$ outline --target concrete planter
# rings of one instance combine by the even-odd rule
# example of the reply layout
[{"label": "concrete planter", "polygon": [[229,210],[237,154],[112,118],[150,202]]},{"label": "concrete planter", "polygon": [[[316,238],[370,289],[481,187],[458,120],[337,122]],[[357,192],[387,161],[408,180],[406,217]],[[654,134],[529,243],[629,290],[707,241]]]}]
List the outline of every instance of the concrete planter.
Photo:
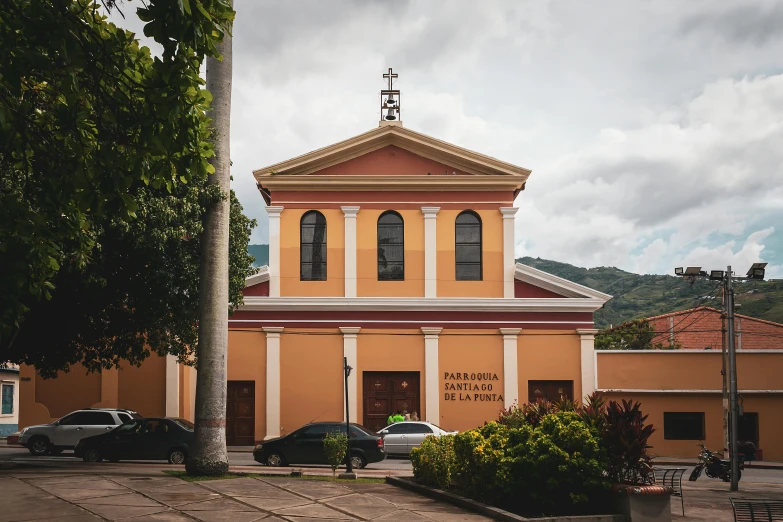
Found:
[{"label": "concrete planter", "polygon": [[672,489],[668,487],[655,485],[634,486],[615,484],[612,489],[614,496],[616,511],[626,516],[629,522],[671,522],[671,509],[670,500]]}]

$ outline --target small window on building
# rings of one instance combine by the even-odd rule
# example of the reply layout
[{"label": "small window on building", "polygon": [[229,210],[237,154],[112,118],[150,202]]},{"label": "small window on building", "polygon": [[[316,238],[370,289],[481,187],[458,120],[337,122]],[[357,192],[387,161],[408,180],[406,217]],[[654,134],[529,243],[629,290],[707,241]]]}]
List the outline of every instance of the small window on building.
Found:
[{"label": "small window on building", "polygon": [[300,223],[300,281],[325,281],[327,277],[326,268],[327,255],[326,228],[326,218],[319,212],[314,210],[306,212],[302,217]]},{"label": "small window on building", "polygon": [[704,440],[705,436],[705,416],[704,412],[664,412],[664,439],[669,440]]},{"label": "small window on building", "polygon": [[404,281],[404,223],[402,217],[395,211],[386,211],[379,217],[377,225],[378,278],[379,281]]},{"label": "small window on building", "polygon": [[528,381],[529,385],[529,392],[528,403],[534,403],[539,400],[545,400],[553,402],[557,402],[563,400],[573,400],[573,380],[539,380],[537,381]]},{"label": "small window on building", "polygon": [[455,248],[456,270],[456,280],[473,280],[478,281],[482,280],[482,225],[479,215],[472,211],[465,211],[457,216],[455,224]]},{"label": "small window on building", "polygon": [[1,399],[1,406],[0,413],[5,414],[13,414],[14,392],[14,384],[2,384]]}]

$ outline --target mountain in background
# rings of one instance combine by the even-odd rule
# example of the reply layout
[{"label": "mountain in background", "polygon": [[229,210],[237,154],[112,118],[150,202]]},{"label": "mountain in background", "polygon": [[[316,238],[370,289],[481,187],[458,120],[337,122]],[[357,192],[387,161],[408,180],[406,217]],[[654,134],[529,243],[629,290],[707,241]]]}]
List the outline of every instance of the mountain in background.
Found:
[{"label": "mountain in background", "polygon": [[[596,328],[605,328],[618,325],[633,319],[653,316],[704,305],[721,308],[721,291],[717,281],[699,280],[691,284],[678,277],[666,275],[641,275],[627,272],[613,267],[581,268],[565,263],[537,258],[523,257],[516,261],[594,289],[614,296],[603,308],[595,313]],[[783,280],[771,281],[736,282],[735,287],[735,301],[743,306],[737,312],[753,317],[783,323]],[[268,244],[257,244],[248,246],[249,253],[256,258],[255,266],[268,265]]]},{"label": "mountain in background", "polygon": [[269,259],[269,246],[266,244],[252,244],[248,245],[248,253],[256,259],[252,266],[258,267],[268,265]]}]

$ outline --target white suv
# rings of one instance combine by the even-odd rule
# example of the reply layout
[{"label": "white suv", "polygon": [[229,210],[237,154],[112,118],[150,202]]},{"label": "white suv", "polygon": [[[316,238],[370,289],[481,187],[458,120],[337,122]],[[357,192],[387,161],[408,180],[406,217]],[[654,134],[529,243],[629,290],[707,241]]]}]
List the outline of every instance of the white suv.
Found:
[{"label": "white suv", "polygon": [[67,449],[73,449],[79,441],[83,438],[106,432],[134,418],[139,416],[136,412],[124,409],[113,409],[98,408],[79,410],[71,413],[53,423],[27,427],[20,431],[19,444],[27,448],[34,455],[58,454]]}]

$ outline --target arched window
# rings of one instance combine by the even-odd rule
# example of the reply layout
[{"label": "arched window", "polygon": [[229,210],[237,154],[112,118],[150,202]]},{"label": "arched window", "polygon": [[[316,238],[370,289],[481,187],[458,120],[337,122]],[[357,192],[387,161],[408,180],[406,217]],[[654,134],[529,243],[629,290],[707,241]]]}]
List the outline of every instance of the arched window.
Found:
[{"label": "arched window", "polygon": [[455,247],[456,269],[456,280],[482,280],[482,226],[480,218],[475,212],[467,210],[457,216],[455,224]]},{"label": "arched window", "polygon": [[300,223],[300,281],[326,281],[326,270],[327,251],[326,238],[326,219],[320,212],[313,210],[305,213],[302,217]]},{"label": "arched window", "polygon": [[378,281],[393,281],[404,280],[404,223],[402,218],[396,211],[386,211],[378,218],[377,231],[378,271]]}]

